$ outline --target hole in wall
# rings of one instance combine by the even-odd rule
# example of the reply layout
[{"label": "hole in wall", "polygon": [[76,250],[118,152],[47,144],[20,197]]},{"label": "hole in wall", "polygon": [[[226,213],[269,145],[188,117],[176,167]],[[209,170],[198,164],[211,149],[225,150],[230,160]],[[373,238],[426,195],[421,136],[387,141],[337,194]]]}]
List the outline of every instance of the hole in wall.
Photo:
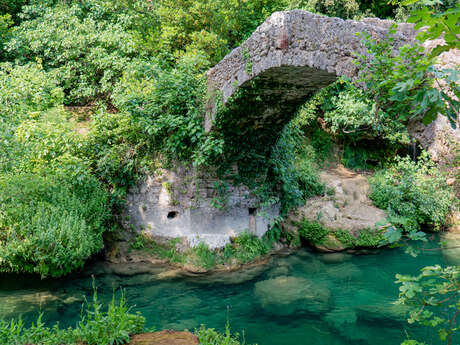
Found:
[{"label": "hole in wall", "polygon": [[256,214],[257,208],[248,208],[248,212],[250,216],[251,215],[255,216]]},{"label": "hole in wall", "polygon": [[169,213],[168,211],[167,217],[168,219],[172,219],[176,217],[178,213],[177,211],[170,211]]}]

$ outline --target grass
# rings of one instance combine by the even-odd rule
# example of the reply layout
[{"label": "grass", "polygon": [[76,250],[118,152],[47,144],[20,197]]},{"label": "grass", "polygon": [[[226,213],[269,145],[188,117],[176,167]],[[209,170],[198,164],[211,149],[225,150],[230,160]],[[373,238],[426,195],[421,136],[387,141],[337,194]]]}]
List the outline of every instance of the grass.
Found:
[{"label": "grass", "polygon": [[246,343],[244,339],[244,332],[242,341],[239,340],[239,334],[232,335],[230,331],[229,323],[227,321],[225,333],[221,333],[211,328],[207,328],[202,325],[199,329],[195,331],[195,335],[199,338],[201,345],[245,345]]}]

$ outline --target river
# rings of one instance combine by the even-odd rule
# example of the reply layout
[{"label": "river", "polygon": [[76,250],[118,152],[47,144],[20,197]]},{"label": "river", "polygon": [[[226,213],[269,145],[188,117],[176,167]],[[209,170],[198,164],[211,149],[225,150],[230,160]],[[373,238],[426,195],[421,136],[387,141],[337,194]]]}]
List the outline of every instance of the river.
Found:
[{"label": "river", "polygon": [[128,274],[130,270],[100,262],[88,265],[83,272],[65,278],[42,280],[36,277],[9,275],[0,276],[0,318],[10,319],[21,316],[27,323],[35,319],[40,311],[45,312],[45,321],[50,324],[57,322],[62,326],[76,325],[85,298],[91,300],[93,292],[92,284],[93,276],[101,300],[107,302],[115,295],[119,295],[122,288],[133,311],[140,311],[146,318],[147,326],[157,329],[193,330],[201,324],[223,330],[228,319],[233,331],[243,331],[247,344],[272,345],[349,345],[366,344],[379,345],[398,344],[409,334],[430,344],[439,344],[438,335],[430,329],[415,328],[407,323],[403,307],[391,304],[397,297],[398,287],[394,282],[396,273],[417,274],[421,266],[446,263],[441,251],[426,251],[414,258],[400,249],[383,249],[368,255],[332,254],[316,254],[304,248],[291,255],[272,257],[267,265],[239,272],[197,277],[175,277],[173,272],[161,267],[141,270],[136,274]]}]

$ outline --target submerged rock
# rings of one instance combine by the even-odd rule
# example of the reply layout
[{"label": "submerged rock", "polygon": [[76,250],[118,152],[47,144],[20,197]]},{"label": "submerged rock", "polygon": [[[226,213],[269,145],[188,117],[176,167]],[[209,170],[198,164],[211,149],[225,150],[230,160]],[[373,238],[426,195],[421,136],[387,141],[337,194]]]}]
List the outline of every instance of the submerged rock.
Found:
[{"label": "submerged rock", "polygon": [[355,265],[351,263],[345,263],[337,265],[330,265],[326,266],[326,272],[327,276],[341,281],[354,280],[360,280],[363,275],[362,271]]},{"label": "submerged rock", "polygon": [[311,280],[303,278],[288,276],[281,276],[279,277],[270,279],[256,283],[254,292],[257,299],[263,309],[270,313],[285,316],[297,313],[307,312],[320,313],[329,310],[330,290],[321,282],[315,282]]},{"label": "submerged rock", "polygon": [[325,314],[324,320],[329,324],[336,328],[338,328],[352,324],[356,323],[357,319],[357,315],[355,310],[347,308],[337,308]]},{"label": "submerged rock", "polygon": [[167,330],[163,331],[150,333],[139,334],[132,337],[129,345],[192,345],[200,343],[198,338],[194,335],[188,332],[180,332],[174,331]]},{"label": "submerged rock", "polygon": [[227,270],[223,269],[219,271],[216,271],[210,274],[200,276],[200,279],[195,281],[196,284],[211,284],[215,283],[227,285],[240,284],[254,279],[263,273],[267,270],[266,262],[265,260],[262,264],[256,263],[244,265],[233,270]]},{"label": "submerged rock", "polygon": [[350,260],[352,257],[352,255],[344,253],[329,253],[327,254],[319,254],[318,257],[322,262],[327,263],[335,264],[344,262]]},{"label": "submerged rock", "polygon": [[275,278],[279,276],[286,276],[289,274],[290,270],[289,266],[285,265],[281,265],[273,268],[268,274],[269,277],[271,278]]},{"label": "submerged rock", "polygon": [[447,264],[452,265],[460,265],[460,233],[454,233],[448,232],[450,233],[445,233],[441,234],[441,241],[443,244],[442,250],[442,254]]}]

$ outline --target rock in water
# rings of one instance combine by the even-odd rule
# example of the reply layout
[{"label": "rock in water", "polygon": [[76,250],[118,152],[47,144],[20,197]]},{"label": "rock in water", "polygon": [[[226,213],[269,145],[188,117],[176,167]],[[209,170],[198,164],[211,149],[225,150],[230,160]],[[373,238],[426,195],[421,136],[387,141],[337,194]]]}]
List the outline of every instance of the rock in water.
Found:
[{"label": "rock in water", "polygon": [[129,345],[194,345],[200,343],[198,338],[194,335],[188,332],[181,332],[166,330],[158,332],[150,333],[146,333],[133,336]]},{"label": "rock in water", "polygon": [[282,276],[255,283],[255,295],[264,310],[273,314],[286,316],[297,313],[308,312],[318,313],[325,312],[329,309],[330,292],[323,282],[317,282],[303,278],[288,276]]},{"label": "rock in water", "polygon": [[441,234],[441,242],[444,244],[442,250],[442,254],[448,265],[460,265],[460,233],[451,233],[449,232]]}]

